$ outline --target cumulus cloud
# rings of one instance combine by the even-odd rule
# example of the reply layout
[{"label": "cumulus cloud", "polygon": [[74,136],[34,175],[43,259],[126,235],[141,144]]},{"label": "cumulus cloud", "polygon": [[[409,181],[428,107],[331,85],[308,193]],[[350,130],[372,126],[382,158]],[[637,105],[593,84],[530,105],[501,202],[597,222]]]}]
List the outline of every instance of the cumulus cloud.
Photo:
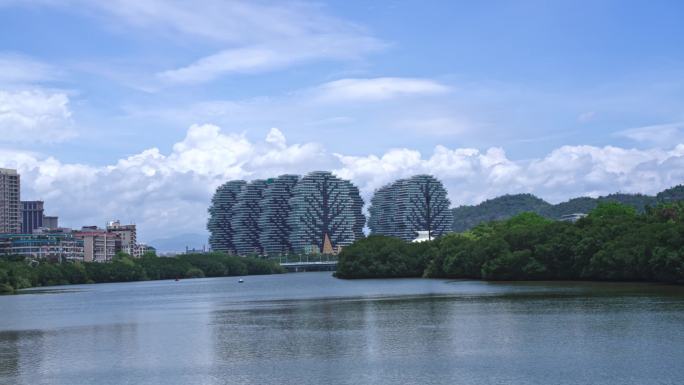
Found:
[{"label": "cumulus cloud", "polygon": [[66,94],[58,92],[50,92],[38,89],[22,91],[0,91],[0,141],[11,142],[60,142],[75,136],[75,132],[72,126],[71,117],[71,112],[69,108],[69,99]]},{"label": "cumulus cloud", "polygon": [[648,150],[625,149],[616,147],[564,146],[554,150],[542,158],[525,161],[510,160],[502,148],[491,148],[485,151],[469,148],[451,149],[438,145],[430,156],[424,158],[418,151],[407,149],[394,149],[381,156],[348,156],[336,154],[342,166],[335,171],[340,175],[357,182],[368,199],[375,189],[395,179],[421,173],[433,174],[443,180],[449,191],[449,195],[453,205],[472,204],[504,194],[529,192],[554,202],[585,195],[596,196],[620,191],[632,193],[656,193],[665,188],[684,182],[684,171],[678,166],[684,162],[684,145],[680,144],[671,150],[654,149]]},{"label": "cumulus cloud", "polygon": [[326,83],[320,86],[316,90],[317,99],[324,101],[377,101],[390,99],[402,96],[419,95],[441,94],[449,91],[449,87],[432,80],[427,79],[407,78],[384,77],[380,78],[356,79],[354,78],[342,79]]},{"label": "cumulus cloud", "polygon": [[316,143],[289,144],[281,131],[273,127],[262,141],[254,141],[241,134],[223,131],[213,124],[191,125],[183,139],[176,143],[168,154],[153,147],[106,166],[63,163],[53,157],[22,151],[0,150],[0,167],[18,168],[22,176],[22,199],[45,199],[48,213],[59,215],[65,224],[76,227],[89,224],[102,224],[107,220],[118,218],[138,224],[142,241],[178,234],[204,232],[209,202],[216,187],[227,180],[264,178],[285,173],[304,173],[319,169],[328,169],[358,185],[367,202],[375,189],[396,179],[422,173],[434,174],[446,184],[453,205],[471,204],[506,193],[530,192],[555,202],[577,196],[607,194],[615,191],[653,193],[684,181],[684,143],[670,149],[635,150],[610,146],[563,146],[538,159],[519,161],[510,159],[502,148],[493,147],[486,150],[438,146],[427,156],[410,148],[398,148],[376,155],[355,156],[329,153]]},{"label": "cumulus cloud", "polygon": [[176,143],[167,155],[155,147],[119,160],[113,164],[99,167],[81,164],[65,164],[52,157],[28,152],[0,150],[0,167],[18,168],[22,176],[22,199],[45,199],[48,213],[60,216],[64,224],[75,227],[91,224],[102,224],[107,220],[118,218],[122,220],[135,222],[139,225],[141,238],[147,240],[167,235],[188,232],[204,232],[208,202],[216,187],[227,180],[263,178],[286,172],[307,172],[319,166],[325,168],[330,167],[330,157],[315,143],[287,145],[284,137],[276,128],[269,133],[268,140],[253,143],[243,135],[223,132],[215,125],[191,125],[182,141]]}]

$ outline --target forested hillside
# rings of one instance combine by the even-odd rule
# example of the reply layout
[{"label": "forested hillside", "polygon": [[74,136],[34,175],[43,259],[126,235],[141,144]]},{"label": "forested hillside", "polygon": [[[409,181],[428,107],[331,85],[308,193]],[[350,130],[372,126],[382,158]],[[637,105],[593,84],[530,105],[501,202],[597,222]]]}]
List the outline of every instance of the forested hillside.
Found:
[{"label": "forested hillside", "polygon": [[552,220],[533,213],[521,213],[507,220],[482,224],[467,232],[449,234],[428,242],[408,243],[400,239],[375,235],[363,239],[344,249],[339,256],[336,276],[342,278],[365,278],[426,277],[502,280],[580,280],[647,281],[684,284],[684,202],[661,204],[640,214],[631,206],[609,202],[601,203],[584,218],[574,223]]},{"label": "forested hillside", "polygon": [[454,218],[453,231],[458,232],[466,231],[482,223],[497,220],[504,220],[524,212],[532,212],[550,219],[557,219],[564,215],[576,213],[588,213],[602,203],[612,202],[619,203],[635,208],[637,212],[643,213],[647,206],[654,206],[658,204],[684,200],[684,185],[679,185],[663,191],[654,196],[639,194],[628,194],[618,193],[596,198],[584,197],[574,198],[558,204],[551,204],[531,194],[524,194],[506,195],[485,201],[477,205],[471,206],[461,206],[452,209]]}]

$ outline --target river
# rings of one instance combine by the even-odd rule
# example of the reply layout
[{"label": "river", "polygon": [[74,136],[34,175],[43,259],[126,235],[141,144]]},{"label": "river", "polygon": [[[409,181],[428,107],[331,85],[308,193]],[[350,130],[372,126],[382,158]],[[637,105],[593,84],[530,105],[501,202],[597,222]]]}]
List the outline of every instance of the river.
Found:
[{"label": "river", "polygon": [[0,384],[102,385],[111,384],[325,384],[479,384],[529,384],[552,385],[575,384],[684,384],[684,287],[647,284],[603,283],[501,283],[416,279],[346,281],[333,278],[329,272],[244,277],[244,284],[236,278],[223,278],[68,286],[28,290],[17,296],[0,296]]}]

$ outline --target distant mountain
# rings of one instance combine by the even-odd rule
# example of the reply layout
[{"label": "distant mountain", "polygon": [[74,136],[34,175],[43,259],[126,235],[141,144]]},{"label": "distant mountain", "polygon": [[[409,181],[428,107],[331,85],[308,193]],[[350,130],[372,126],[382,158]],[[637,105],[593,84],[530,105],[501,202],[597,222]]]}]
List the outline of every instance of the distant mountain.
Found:
[{"label": "distant mountain", "polygon": [[661,192],[656,195],[657,201],[665,203],[672,201],[677,201],[684,200],[684,185],[679,185],[668,189]]},{"label": "distant mountain", "polygon": [[155,248],[159,254],[166,253],[173,253],[184,252],[186,248],[199,250],[207,245],[208,237],[207,235],[192,233],[187,233],[170,237],[153,240],[147,243]]},{"label": "distant mountain", "polygon": [[599,203],[608,202],[617,202],[634,207],[638,212],[643,212],[647,206],[654,206],[661,203],[684,200],[684,185],[679,185],[663,191],[654,196],[639,194],[628,194],[618,193],[596,198],[584,197],[574,198],[558,204],[553,205],[531,194],[524,194],[506,195],[485,201],[477,205],[471,206],[461,206],[452,209],[454,218],[453,231],[460,232],[466,231],[482,223],[497,220],[503,220],[524,212],[533,212],[551,219],[557,219],[564,215],[576,213],[587,213],[595,208]]},{"label": "distant mountain", "polygon": [[627,194],[618,193],[596,198],[584,197],[576,198],[554,205],[549,205],[549,207],[537,213],[548,218],[557,219],[564,215],[576,213],[587,213],[594,209],[599,203],[610,202],[616,202],[634,207],[639,212],[643,212],[647,206],[653,206],[657,204],[657,197],[640,194]]},{"label": "distant mountain", "polygon": [[462,232],[476,226],[481,223],[498,220],[503,220],[524,212],[541,212],[552,207],[549,203],[531,194],[516,194],[514,195],[506,195],[485,201],[475,206],[462,206],[452,209],[454,219],[453,226],[453,231]]}]

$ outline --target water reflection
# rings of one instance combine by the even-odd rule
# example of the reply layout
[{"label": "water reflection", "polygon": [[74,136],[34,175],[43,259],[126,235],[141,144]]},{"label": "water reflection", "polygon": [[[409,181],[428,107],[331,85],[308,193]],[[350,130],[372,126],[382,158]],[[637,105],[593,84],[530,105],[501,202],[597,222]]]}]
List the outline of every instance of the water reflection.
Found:
[{"label": "water reflection", "polygon": [[222,279],[87,286],[77,292],[0,298],[0,384],[196,384],[406,384],[677,384],[684,376],[684,334],[679,331],[684,323],[684,292],[682,288],[648,285],[545,283],[524,284],[411,280],[381,281],[339,281],[320,273],[274,277],[252,277],[243,285]]}]

